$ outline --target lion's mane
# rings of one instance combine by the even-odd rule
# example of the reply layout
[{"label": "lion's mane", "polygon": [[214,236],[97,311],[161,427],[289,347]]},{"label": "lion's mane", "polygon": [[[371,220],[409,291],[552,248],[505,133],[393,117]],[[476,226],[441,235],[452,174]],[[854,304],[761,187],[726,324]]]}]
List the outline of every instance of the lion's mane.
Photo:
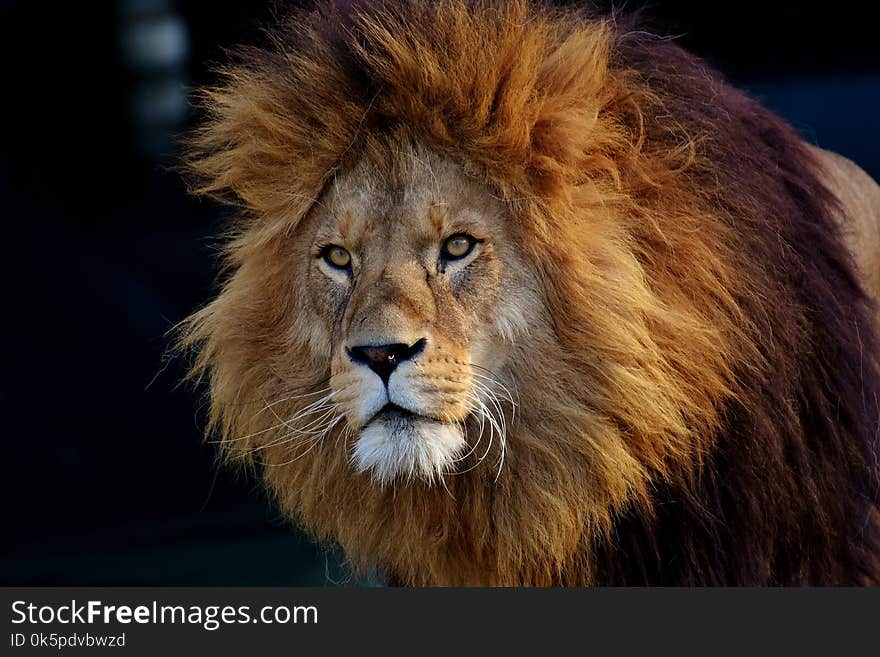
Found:
[{"label": "lion's mane", "polygon": [[514,373],[522,407],[510,432],[508,464],[497,482],[490,467],[447,478],[446,487],[416,483],[382,488],[351,469],[341,441],[327,440],[301,459],[262,472],[282,508],[320,539],[339,543],[355,566],[377,565],[405,584],[857,584],[878,579],[878,355],[869,306],[831,216],[838,210],[811,152],[786,124],[676,45],[609,19],[524,2],[346,2],[298,14],[270,33],[271,47],[244,49],[203,97],[206,119],[191,137],[186,162],[196,192],[240,205],[242,217],[226,251],[227,277],[219,296],[189,321],[185,343],[197,349],[196,371],[209,376],[212,420],[230,456],[247,460],[262,431],[255,402],[278,392],[285,367],[303,389],[327,376],[321,365],[299,354],[284,326],[297,301],[285,298],[281,245],[337,170],[364,153],[381,151],[389,138],[410,139],[458,161],[502,199],[525,238],[521,248],[539,272],[558,343],[537,345]]}]

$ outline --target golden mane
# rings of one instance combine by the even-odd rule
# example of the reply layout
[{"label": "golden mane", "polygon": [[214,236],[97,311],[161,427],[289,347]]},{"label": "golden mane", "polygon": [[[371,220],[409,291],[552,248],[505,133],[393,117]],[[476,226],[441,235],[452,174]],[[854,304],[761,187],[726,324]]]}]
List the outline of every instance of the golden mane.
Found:
[{"label": "golden mane", "polygon": [[[284,274],[285,243],[334,175],[359,156],[388,157],[388,142],[416,142],[453,159],[497,194],[524,235],[523,253],[539,270],[557,341],[539,346],[548,357],[515,372],[523,406],[510,433],[510,463],[498,481],[484,468],[445,479],[446,488],[417,483],[382,489],[352,470],[345,452],[333,438],[288,465],[260,469],[282,508],[321,540],[339,543],[355,567],[379,566],[407,584],[585,584],[607,582],[737,583],[850,582],[871,578],[872,529],[860,539],[842,539],[876,504],[869,440],[878,418],[860,405],[877,388],[872,332],[852,269],[829,218],[834,203],[816,176],[811,157],[786,126],[671,44],[630,33],[606,19],[524,2],[406,1],[392,5],[373,1],[297,15],[272,33],[272,48],[243,50],[216,86],[202,92],[205,122],[190,136],[186,164],[195,192],[241,206],[241,219],[225,253],[228,276],[218,297],[189,320],[183,344],[198,350],[194,371],[210,378],[211,422],[230,458],[250,462],[256,444],[272,456],[272,415],[256,413],[282,390],[318,390],[329,366],[294,342],[297,300],[288,298]],[[846,490],[858,492],[862,499],[826,501]],[[817,419],[835,407],[834,427]],[[282,354],[303,352],[302,360],[282,363]]]}]

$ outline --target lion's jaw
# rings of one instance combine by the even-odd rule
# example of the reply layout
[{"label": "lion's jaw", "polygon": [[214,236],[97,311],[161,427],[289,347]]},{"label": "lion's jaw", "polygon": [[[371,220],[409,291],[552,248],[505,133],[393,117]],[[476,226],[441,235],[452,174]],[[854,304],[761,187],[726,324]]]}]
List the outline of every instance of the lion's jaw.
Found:
[{"label": "lion's jaw", "polygon": [[371,471],[379,482],[391,481],[399,477],[406,479],[416,476],[430,482],[450,468],[466,444],[463,433],[457,426],[403,413],[396,410],[390,410],[382,413],[363,428],[355,445],[354,462],[359,472]]},{"label": "lion's jaw", "polygon": [[[314,311],[326,321],[313,330],[326,334],[310,343],[328,343],[332,355],[330,385],[332,400],[343,415],[352,445],[349,459],[356,470],[367,472],[380,484],[416,477],[432,483],[470,455],[468,444],[483,441],[479,452],[488,454],[493,443],[497,452],[511,400],[501,379],[516,336],[528,325],[522,308],[538,305],[523,294],[522,273],[503,212],[484,188],[467,179],[457,165],[421,151],[391,175],[376,172],[375,164],[364,163],[337,177],[312,215],[314,242],[308,285]],[[385,345],[418,346],[418,353],[401,361],[384,377],[356,354]],[[445,265],[438,258],[445,239],[462,232],[480,240],[472,257]],[[351,271],[339,273],[319,257],[328,244],[340,244],[351,254]]]},{"label": "lion's jaw", "polygon": [[344,411],[348,427],[356,434],[351,460],[357,471],[370,472],[379,483],[416,477],[429,481],[441,476],[453,466],[466,444],[465,436],[457,422],[464,421],[471,409],[466,400],[472,393],[468,368],[453,364],[455,378],[433,370],[430,355],[424,363],[417,360],[403,363],[392,372],[386,384],[377,374],[355,363],[342,361],[335,369],[331,382],[332,393]]}]

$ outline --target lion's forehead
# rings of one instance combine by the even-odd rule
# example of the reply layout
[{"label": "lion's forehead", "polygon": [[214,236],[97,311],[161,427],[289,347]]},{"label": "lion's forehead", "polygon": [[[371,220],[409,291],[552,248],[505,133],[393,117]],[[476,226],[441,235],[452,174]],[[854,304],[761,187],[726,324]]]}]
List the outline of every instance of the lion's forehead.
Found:
[{"label": "lion's forehead", "polygon": [[418,149],[400,156],[402,160],[390,168],[365,155],[356,165],[334,177],[319,210],[323,219],[324,232],[336,232],[353,246],[387,253],[393,248],[421,249],[441,238],[452,223],[458,222],[466,226],[481,224],[485,230],[505,231],[505,223],[497,220],[504,211],[487,188],[468,177],[458,163],[425,149]]}]

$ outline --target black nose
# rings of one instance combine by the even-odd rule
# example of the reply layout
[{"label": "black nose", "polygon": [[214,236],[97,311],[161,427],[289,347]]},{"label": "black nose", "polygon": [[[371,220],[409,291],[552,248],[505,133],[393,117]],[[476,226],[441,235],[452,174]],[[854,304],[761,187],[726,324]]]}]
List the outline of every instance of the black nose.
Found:
[{"label": "black nose", "polygon": [[399,364],[413,358],[423,351],[427,340],[423,338],[411,345],[403,343],[398,343],[374,346],[370,345],[352,347],[348,349],[349,355],[353,361],[367,366],[380,376],[386,385],[391,374]]}]

